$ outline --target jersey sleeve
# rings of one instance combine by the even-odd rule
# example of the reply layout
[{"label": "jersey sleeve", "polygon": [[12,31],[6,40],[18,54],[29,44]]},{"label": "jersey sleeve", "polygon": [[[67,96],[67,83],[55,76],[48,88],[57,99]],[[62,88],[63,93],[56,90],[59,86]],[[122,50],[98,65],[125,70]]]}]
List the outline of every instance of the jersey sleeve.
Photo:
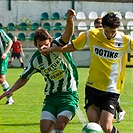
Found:
[{"label": "jersey sleeve", "polygon": [[10,39],[7,34],[2,30],[0,30],[0,35],[4,40],[7,44],[9,42],[11,41],[11,37]]},{"label": "jersey sleeve", "polygon": [[62,38],[63,37],[60,37],[56,38],[56,39],[52,41],[51,46],[55,45],[59,46],[63,46],[69,43],[65,43]]},{"label": "jersey sleeve", "polygon": [[83,32],[82,34],[78,36],[75,40],[72,40],[73,47],[77,50],[81,50],[85,45],[87,41],[87,39],[86,32]]},{"label": "jersey sleeve", "polygon": [[32,75],[38,72],[36,68],[35,70],[33,63],[32,58],[29,62],[27,67],[24,71],[20,76],[22,78],[26,79],[30,79]]}]

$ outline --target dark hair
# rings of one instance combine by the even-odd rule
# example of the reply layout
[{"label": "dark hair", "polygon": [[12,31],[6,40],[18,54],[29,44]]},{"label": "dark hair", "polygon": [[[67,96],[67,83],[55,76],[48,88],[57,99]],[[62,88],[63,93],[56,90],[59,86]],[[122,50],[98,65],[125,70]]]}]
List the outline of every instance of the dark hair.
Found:
[{"label": "dark hair", "polygon": [[37,40],[42,41],[49,39],[53,39],[52,38],[48,32],[42,28],[38,28],[35,32],[34,37],[34,45],[38,44],[37,43]]},{"label": "dark hair", "polygon": [[96,18],[94,21],[94,26],[96,24],[100,24],[102,22],[102,18],[100,17]]},{"label": "dark hair", "polygon": [[115,14],[113,12],[106,14],[102,19],[102,23],[103,27],[107,26],[111,28],[118,28],[120,25],[120,20],[117,16],[117,14]]},{"label": "dark hair", "polygon": [[103,18],[99,17],[95,19],[94,22],[94,26],[95,28],[99,28],[103,27],[102,24],[102,19]]}]

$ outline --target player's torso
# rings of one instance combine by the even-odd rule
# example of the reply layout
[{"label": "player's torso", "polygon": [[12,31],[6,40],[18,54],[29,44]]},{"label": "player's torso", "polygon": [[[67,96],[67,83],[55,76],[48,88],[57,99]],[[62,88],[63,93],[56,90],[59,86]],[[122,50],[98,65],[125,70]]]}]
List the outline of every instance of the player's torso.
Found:
[{"label": "player's torso", "polygon": [[76,78],[78,78],[77,72],[76,70],[76,66],[71,62],[71,58],[69,53],[64,54],[57,52],[52,52],[47,56],[39,55],[34,59],[32,63],[34,67],[35,68],[44,76],[46,83],[46,87],[45,92],[47,95],[52,92],[52,93],[59,92],[66,92],[72,90],[72,89],[76,91],[77,87],[77,82]]},{"label": "player's torso", "polygon": [[91,32],[89,33],[90,49],[92,57],[91,63],[90,66],[90,71],[88,80],[87,84],[104,91],[114,92],[118,93],[121,91],[119,90],[121,87],[121,79],[123,79],[121,76],[122,63],[121,59],[125,52],[128,48],[128,39],[123,37],[122,34],[121,34],[118,32],[114,39],[110,40],[107,39],[103,33],[102,29],[100,32],[97,29],[96,32]]},{"label": "player's torso", "polygon": [[[47,56],[42,56],[41,54],[33,60],[33,66],[41,72],[41,74],[45,76],[46,75],[51,75],[51,78],[51,79],[55,79],[56,81],[56,77],[59,81],[60,78],[58,78],[63,76],[61,76],[64,72],[63,71],[63,67],[61,66],[61,62],[63,62],[63,61],[59,55],[60,54],[54,53],[53,52],[51,53]],[[58,72],[56,71],[60,71],[60,75],[60,77],[58,73],[58,76],[52,76],[53,75],[55,75],[53,74]]]},{"label": "player's torso", "polygon": [[12,46],[13,50],[12,52],[15,53],[20,53],[21,50],[20,49],[21,47],[19,42],[14,42]]}]

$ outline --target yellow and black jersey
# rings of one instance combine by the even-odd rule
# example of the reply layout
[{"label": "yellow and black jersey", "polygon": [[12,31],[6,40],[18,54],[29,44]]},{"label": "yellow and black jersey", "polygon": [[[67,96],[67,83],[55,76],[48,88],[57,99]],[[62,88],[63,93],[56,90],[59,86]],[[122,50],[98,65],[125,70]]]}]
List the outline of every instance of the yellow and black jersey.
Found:
[{"label": "yellow and black jersey", "polygon": [[72,41],[74,49],[78,50],[82,49],[86,44],[89,45],[90,50],[91,54],[91,59],[89,75],[87,81],[87,85],[88,85],[102,91],[110,92],[119,94],[121,91],[123,86],[123,82],[125,75],[125,62],[126,60],[124,56],[127,52],[129,52],[133,51],[133,40],[130,36],[126,35],[125,35],[121,32],[117,31],[116,35],[113,39],[109,40],[106,37],[104,33],[104,29],[92,29],[83,33],[78,37],[74,40]]}]

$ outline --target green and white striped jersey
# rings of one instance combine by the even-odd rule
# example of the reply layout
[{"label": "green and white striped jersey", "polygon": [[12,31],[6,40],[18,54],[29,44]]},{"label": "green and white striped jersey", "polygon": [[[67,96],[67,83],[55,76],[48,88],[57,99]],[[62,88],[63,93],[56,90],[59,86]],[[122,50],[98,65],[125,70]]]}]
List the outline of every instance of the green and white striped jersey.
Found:
[{"label": "green and white striped jersey", "polygon": [[2,56],[2,55],[6,49],[6,48],[8,44],[11,40],[7,35],[1,28],[0,30],[0,56]]},{"label": "green and white striped jersey", "polygon": [[[23,78],[29,79],[32,75],[38,72],[42,74],[43,75],[46,82],[45,93],[47,95],[54,93],[56,93],[60,94],[66,92],[68,92],[77,91],[78,83],[78,74],[77,69],[71,57],[70,53],[51,52],[50,52],[48,56],[44,56],[37,50],[33,55],[30,61],[29,62],[28,66],[24,72],[22,73],[20,77]],[[61,39],[58,38],[51,43],[54,43],[56,45],[64,45]]]}]

